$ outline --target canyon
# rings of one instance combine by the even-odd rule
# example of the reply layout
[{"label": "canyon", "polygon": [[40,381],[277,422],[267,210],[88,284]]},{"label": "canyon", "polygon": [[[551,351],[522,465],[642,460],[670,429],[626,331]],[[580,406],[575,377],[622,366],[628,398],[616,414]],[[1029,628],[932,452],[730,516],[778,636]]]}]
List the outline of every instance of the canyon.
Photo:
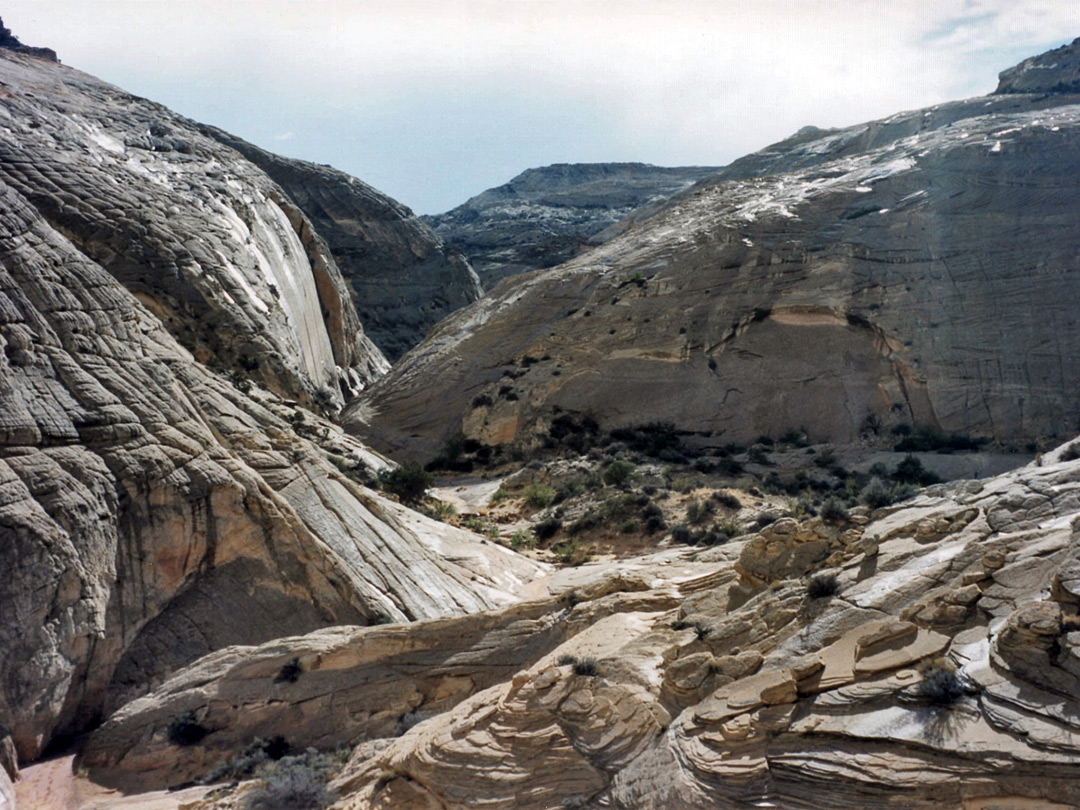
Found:
[{"label": "canyon", "polygon": [[[312,807],[359,808],[955,808],[959,810],[1080,807],[1080,465],[1076,296],[1080,153],[1080,40],[1003,71],[997,92],[834,131],[811,128],[722,168],[568,163],[531,170],[439,217],[424,217],[332,167],[281,157],[59,63],[51,50],[24,46],[0,23],[0,711],[0,808],[245,810],[264,807],[275,778],[317,780]],[[954,443],[953,468],[974,476],[935,484],[915,439]]]}]

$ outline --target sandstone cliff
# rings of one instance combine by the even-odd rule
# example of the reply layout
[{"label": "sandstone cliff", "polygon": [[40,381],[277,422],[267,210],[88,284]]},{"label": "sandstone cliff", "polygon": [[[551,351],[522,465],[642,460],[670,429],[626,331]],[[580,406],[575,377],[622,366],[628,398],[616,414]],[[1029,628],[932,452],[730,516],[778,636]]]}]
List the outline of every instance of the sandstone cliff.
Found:
[{"label": "sandstone cliff", "polygon": [[570,259],[590,245],[598,234],[640,207],[667,198],[717,170],[709,167],[660,167],[637,163],[603,163],[595,164],[559,164],[525,171],[502,186],[487,190],[444,214],[423,217],[446,242],[467,255],[488,290],[502,278],[539,268],[550,267]]},{"label": "sandstone cliff", "polygon": [[1074,382],[1080,375],[1080,359],[1067,348],[1080,339],[1080,322],[1072,312],[1080,265],[1075,247],[1080,237],[1073,209],[1080,187],[1080,96],[1009,94],[945,104],[838,131],[811,130],[736,162],[612,240],[558,267],[518,277],[442,324],[350,413],[352,428],[381,446],[429,459],[457,431],[490,444],[525,441],[546,428],[557,408],[591,414],[604,428],[666,420],[718,444],[803,427],[818,441],[851,441],[869,420],[922,424],[1011,442],[1068,433],[1080,417]]},{"label": "sandstone cliff", "polygon": [[[356,625],[475,611],[508,602],[539,567],[466,532],[435,523],[366,489],[338,469],[358,464],[377,469],[388,462],[277,393],[307,398],[333,385],[324,407],[370,378],[386,364],[365,340],[334,264],[301,212],[260,170],[167,111],[58,64],[0,50],[0,424],[0,764],[14,766],[10,743],[23,762],[86,728],[201,655],[231,644],[258,642],[336,624]],[[227,375],[231,361],[251,376]],[[222,363],[216,374],[198,359]]]},{"label": "sandstone cliff", "polygon": [[241,153],[276,181],[313,224],[326,243],[351,287],[366,333],[390,360],[395,360],[421,341],[436,322],[481,297],[480,283],[467,260],[455,250],[449,249],[436,234],[407,208],[359,180],[335,169],[275,155],[215,128],[205,127],[200,130]]},{"label": "sandstone cliff", "polygon": [[264,173],[233,150],[201,134],[191,122],[154,103],[132,96],[76,70],[40,60],[6,56],[0,67],[5,102],[0,109],[0,178],[28,200],[45,220],[138,297],[200,361],[216,363],[252,376],[285,395],[338,406],[389,366],[364,334],[346,286],[327,248],[304,215]]},{"label": "sandstone cliff", "polygon": [[[846,523],[783,519],[748,537],[706,551],[664,552],[617,565],[601,564],[560,572],[533,601],[485,614],[392,627],[330,630],[250,648],[232,648],[203,659],[116,714],[91,737],[81,763],[100,781],[142,780],[145,787],[177,783],[211,770],[257,737],[283,734],[292,747],[357,745],[337,782],[337,808],[702,808],[910,808],[1073,807],[1080,803],[1078,710],[1080,454],[1074,446],[1047,455],[1042,462],[993,479],[934,487],[910,504],[852,516]],[[189,713],[207,733],[197,744],[179,745],[167,733],[172,718]],[[250,784],[198,807],[235,807]],[[279,673],[292,661],[297,677],[285,683]]]}]

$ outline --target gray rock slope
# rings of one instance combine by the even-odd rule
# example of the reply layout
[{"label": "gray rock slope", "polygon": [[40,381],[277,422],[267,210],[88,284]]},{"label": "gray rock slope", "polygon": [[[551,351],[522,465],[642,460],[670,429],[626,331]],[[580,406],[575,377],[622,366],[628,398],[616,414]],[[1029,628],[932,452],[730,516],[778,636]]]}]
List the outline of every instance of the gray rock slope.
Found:
[{"label": "gray rock slope", "polygon": [[[385,362],[365,341],[333,263],[303,215],[267,177],[232,150],[202,137],[169,111],[54,63],[0,50],[0,389],[0,755],[14,747],[23,762],[37,757],[48,745],[85,730],[186,663],[225,645],[257,642],[330,625],[464,613],[506,603],[537,568],[513,554],[412,512],[362,487],[338,469],[359,463],[378,468],[387,462],[309,412],[298,429],[293,402],[279,398],[370,378]],[[232,360],[246,355],[258,360],[254,387],[235,385],[196,357]]]},{"label": "gray rock slope", "polygon": [[557,164],[525,171],[502,186],[487,190],[444,214],[423,217],[448,244],[462,251],[469,259],[487,290],[499,280],[530,270],[553,266],[568,260],[595,241],[594,237],[638,208],[671,196],[717,170],[709,167],[660,167],[638,163],[602,163],[594,164]]},{"label": "gray rock slope", "polygon": [[476,275],[463,255],[443,244],[442,240],[406,207],[359,180],[333,168],[278,156],[210,126],[201,131],[235,149],[266,172],[305,214],[326,241],[340,269],[352,289],[355,302],[367,334],[392,362],[421,341],[436,322],[480,297],[482,291]]},{"label": "gray rock slope", "polygon": [[[458,430],[489,443],[527,442],[548,423],[555,408],[590,413],[607,427],[664,420],[724,442],[803,427],[824,441],[855,439],[867,420],[904,421],[1011,441],[1066,434],[1077,425],[1080,323],[1073,304],[1080,284],[1080,232],[1074,206],[1080,192],[1080,95],[1038,93],[993,95],[916,111],[837,131],[803,130],[796,137],[738,161],[610,241],[559,267],[525,275],[447,320],[350,414],[354,429],[385,446],[429,457]],[[1078,61],[1076,44],[1058,59]]]}]

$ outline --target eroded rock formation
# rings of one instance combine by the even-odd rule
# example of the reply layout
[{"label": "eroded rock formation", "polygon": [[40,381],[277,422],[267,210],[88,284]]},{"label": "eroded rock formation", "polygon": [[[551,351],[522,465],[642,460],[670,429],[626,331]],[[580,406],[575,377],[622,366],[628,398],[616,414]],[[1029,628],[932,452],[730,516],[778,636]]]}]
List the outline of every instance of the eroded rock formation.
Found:
[{"label": "eroded rock formation", "polygon": [[201,134],[193,123],[156,104],[133,96],[68,67],[7,54],[0,65],[5,97],[0,112],[0,178],[20,194],[54,228],[135,294],[189,350],[204,362],[214,362],[259,379],[282,395],[337,406],[389,367],[385,359],[363,334],[349,291],[323,241],[297,206],[260,170],[236,152]]},{"label": "eroded rock formation", "polygon": [[603,231],[641,207],[656,204],[718,170],[710,167],[660,167],[637,163],[600,163],[596,164],[559,164],[525,171],[502,186],[485,191],[446,213],[423,217],[447,243],[465,253],[488,290],[500,279],[538,268],[552,267],[572,258],[593,243]]},{"label": "eroded rock formation", "polygon": [[[874,808],[1071,807],[1080,803],[1077,642],[1080,461],[1060,449],[1036,464],[993,479],[935,486],[910,504],[852,516],[846,523],[783,519],[756,534],[707,551],[667,552],[611,567],[603,563],[560,573],[545,596],[499,611],[409,626],[329,631],[209,656],[118,713],[92,737],[83,760],[101,780],[142,774],[150,787],[182,781],[219,763],[256,736],[284,733],[295,747],[361,742],[336,784],[339,808],[703,808]],[[179,748],[167,738],[169,719],[190,710],[209,731],[200,744]],[[280,669],[293,660],[301,671],[295,681],[280,682]],[[312,701],[335,701],[334,708],[308,713]]]},{"label": "eroded rock formation", "polygon": [[490,444],[533,441],[559,409],[589,414],[606,428],[665,420],[721,444],[802,427],[820,441],[850,442],[871,420],[920,424],[1010,441],[1069,434],[1080,414],[1070,381],[1080,379],[1080,360],[1066,348],[1080,338],[1072,307],[1080,271],[1075,246],[1080,236],[1073,210],[1080,187],[1080,96],[1010,94],[946,104],[839,131],[809,130],[728,167],[616,238],[558,267],[520,276],[446,321],[351,412],[351,427],[383,447],[429,459],[457,431]]},{"label": "eroded rock formation", "polygon": [[[369,379],[384,361],[365,341],[335,268],[303,216],[268,178],[229,149],[202,137],[178,117],[66,67],[0,51],[4,99],[0,112],[0,640],[0,760],[7,767],[10,741],[22,761],[34,759],[51,743],[82,731],[192,660],[229,644],[255,643],[320,627],[473,612],[511,601],[538,566],[467,533],[437,524],[366,489],[338,470],[358,463],[376,469],[387,462],[312,413],[303,416],[273,391],[307,397],[320,386]],[[250,381],[211,371],[195,357],[236,359],[248,352],[256,362]]]},{"label": "eroded rock formation", "polygon": [[206,133],[244,155],[277,182],[304,213],[326,241],[338,265],[350,285],[367,334],[392,362],[421,341],[436,322],[481,297],[480,283],[465,257],[444,245],[442,240],[407,208],[359,180],[333,168],[275,155],[215,128],[204,127]]}]

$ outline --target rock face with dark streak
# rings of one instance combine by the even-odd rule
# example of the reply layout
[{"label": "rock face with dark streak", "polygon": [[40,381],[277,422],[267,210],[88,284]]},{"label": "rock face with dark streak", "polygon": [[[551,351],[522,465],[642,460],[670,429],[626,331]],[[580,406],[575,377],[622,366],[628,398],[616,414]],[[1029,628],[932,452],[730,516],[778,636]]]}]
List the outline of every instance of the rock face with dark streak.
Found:
[{"label": "rock face with dark streak", "polygon": [[485,191],[445,214],[423,217],[450,246],[460,249],[471,262],[487,290],[502,278],[539,268],[551,267],[570,259],[592,244],[597,235],[641,206],[654,203],[683,190],[718,169],[706,167],[660,167],[638,163],[603,163],[595,164],[559,164],[527,170],[504,185]]},{"label": "rock face with dark streak", "polygon": [[[309,412],[298,426],[294,404],[274,394],[303,395],[338,382],[365,381],[386,364],[363,337],[332,260],[302,214],[270,179],[234,151],[203,137],[179,117],[66,67],[0,51],[0,484],[0,760],[12,741],[21,761],[35,759],[49,744],[85,730],[186,663],[226,645],[257,643],[330,625],[409,619],[475,611],[508,602],[538,566],[472,535],[429,520],[366,489],[339,470],[360,463],[377,469],[387,462]],[[246,355],[258,361],[250,376],[264,385],[236,385],[195,358],[237,360]]]},{"label": "rock face with dark streak", "polygon": [[64,66],[9,54],[2,63],[3,103],[0,107],[0,176],[87,257],[101,265],[151,309],[177,339],[200,359],[262,380],[276,392],[308,402],[317,397],[329,407],[361,389],[389,366],[364,334],[347,288],[328,249],[299,208],[262,171],[229,148],[201,134],[192,122],[162,107]]},{"label": "rock face with dark streak", "polygon": [[1041,93],[1064,94],[1080,94],[1080,38],[1076,38],[1073,42],[1051,51],[1025,60],[1000,74],[996,94],[1028,94]]},{"label": "rock face with dark streak", "polygon": [[1080,417],[1080,355],[1070,349],[1080,338],[1074,303],[1080,286],[1080,231],[1074,205],[1080,194],[1080,96],[1009,94],[947,104],[837,131],[810,130],[734,163],[621,235],[558,267],[521,276],[448,320],[350,412],[352,428],[381,446],[431,459],[446,439],[459,432],[491,444],[530,441],[545,431],[556,409],[590,414],[606,428],[665,420],[719,445],[803,427],[820,441],[854,440],[870,418],[885,425],[907,422],[1015,442],[1068,433]]},{"label": "rock face with dark streak", "polygon": [[324,237],[340,269],[350,285],[367,334],[392,362],[421,341],[436,322],[481,296],[480,283],[463,255],[447,247],[433,231],[407,208],[359,180],[332,168],[275,155],[215,128],[205,127],[202,131],[240,152],[277,182],[314,225],[319,234]]}]

